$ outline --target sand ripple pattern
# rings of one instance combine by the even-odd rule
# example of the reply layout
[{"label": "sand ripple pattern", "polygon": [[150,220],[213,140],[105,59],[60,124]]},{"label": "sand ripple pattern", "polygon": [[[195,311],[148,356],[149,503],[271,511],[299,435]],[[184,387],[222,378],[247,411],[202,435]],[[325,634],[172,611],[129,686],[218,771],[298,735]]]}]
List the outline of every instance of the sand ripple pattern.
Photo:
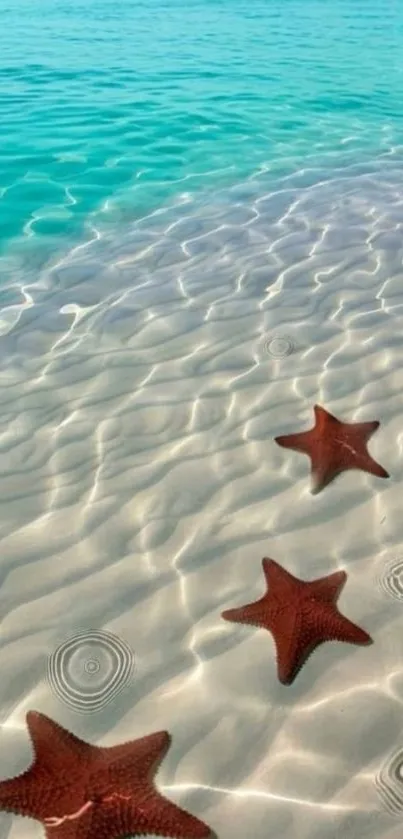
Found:
[{"label": "sand ripple pattern", "polygon": [[52,689],[60,700],[74,710],[85,714],[97,712],[111,702],[128,684],[131,680],[134,668],[134,654],[128,644],[110,632],[96,630],[80,632],[60,645],[48,659],[48,680]]},{"label": "sand ripple pattern", "polygon": [[384,805],[389,812],[394,815],[400,814],[403,809],[403,749],[400,749],[393,757],[386,762],[377,777],[375,782],[379,794]]},{"label": "sand ripple pattern", "polygon": [[[294,837],[289,823],[298,824],[298,839],[380,839],[388,813],[379,803],[370,766],[380,767],[401,729],[403,634],[399,625],[403,612],[388,596],[374,596],[374,577],[387,544],[390,559],[399,558],[401,543],[401,421],[403,157],[397,150],[366,163],[333,158],[332,167],[314,164],[282,180],[264,172],[212,194],[181,193],[174,202],[116,229],[94,217],[90,240],[45,264],[13,274],[22,299],[6,301],[0,338],[0,413],[2,624],[0,699],[13,707],[21,702],[21,682],[14,673],[27,673],[26,694],[51,687],[33,684],[33,663],[43,675],[42,643],[48,652],[83,627],[112,627],[136,652],[136,691],[125,690],[105,712],[121,719],[128,738],[157,728],[172,730],[183,751],[175,782],[167,792],[195,811],[224,839]],[[243,633],[219,620],[222,609],[260,596],[262,555],[272,556],[298,576],[313,578],[344,568],[350,576],[340,608],[375,638],[368,650],[328,643],[310,658],[290,692],[277,683],[274,649],[265,633]],[[344,473],[314,503],[309,492],[309,462],[299,454],[286,454],[272,442],[275,436],[310,427],[315,401],[348,421],[382,420],[369,450],[394,476],[383,482],[359,472]],[[60,647],[51,662],[52,688],[69,707],[85,713],[101,709],[124,679],[115,653],[97,641],[96,653],[83,636]],[[101,736],[101,715],[87,716],[94,741]],[[295,352],[279,356],[285,337],[293,341]]]}]

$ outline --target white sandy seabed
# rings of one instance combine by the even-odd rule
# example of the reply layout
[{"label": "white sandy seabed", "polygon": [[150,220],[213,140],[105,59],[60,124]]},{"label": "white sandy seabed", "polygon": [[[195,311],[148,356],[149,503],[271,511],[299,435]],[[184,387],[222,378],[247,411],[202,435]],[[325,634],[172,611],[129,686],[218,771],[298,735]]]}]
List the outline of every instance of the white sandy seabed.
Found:
[{"label": "white sandy seabed", "polygon": [[[212,826],[219,839],[307,839],[400,838],[403,807],[403,538],[402,492],[403,218],[393,161],[385,161],[376,174],[350,170],[327,180],[311,169],[285,181],[269,195],[250,181],[198,206],[185,193],[175,205],[138,221],[118,238],[94,228],[92,240],[20,283],[24,302],[2,310],[0,349],[1,634],[0,638],[1,778],[22,772],[32,757],[24,718],[28,709],[40,710],[90,742],[106,746],[168,728],[174,741],[158,775],[158,785],[167,796]],[[273,640],[267,632],[222,621],[222,610],[255,600],[264,590],[261,557],[270,556],[305,580],[345,569],[349,575],[338,604],[343,613],[370,633],[375,643],[368,648],[328,642],[314,652],[290,687],[278,683]],[[99,710],[84,715],[61,701],[47,678],[49,655],[79,630],[106,630],[135,651],[134,675],[123,691]],[[381,420],[368,449],[392,476],[386,481],[358,471],[345,472],[317,496],[310,495],[309,459],[276,446],[274,436],[312,427],[315,402],[347,422]],[[45,832],[36,821],[0,814],[0,837],[39,839]],[[59,677],[79,683],[84,653],[77,650]],[[108,652],[100,650],[100,667],[113,667]]]}]

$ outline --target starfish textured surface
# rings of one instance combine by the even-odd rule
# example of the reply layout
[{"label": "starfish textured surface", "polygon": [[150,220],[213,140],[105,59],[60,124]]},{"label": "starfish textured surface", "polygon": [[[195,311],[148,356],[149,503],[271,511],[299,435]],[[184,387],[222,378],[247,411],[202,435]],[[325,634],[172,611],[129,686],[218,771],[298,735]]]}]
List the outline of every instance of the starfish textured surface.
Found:
[{"label": "starfish textured surface", "polygon": [[311,581],[304,581],[295,577],[272,559],[264,558],[262,563],[268,591],[256,602],[222,612],[222,616],[225,620],[253,625],[265,628],[272,633],[276,645],[278,674],[279,680],[284,684],[290,684],[312,651],[322,642],[335,640],[358,644],[369,644],[373,641],[366,632],[341,614],[335,603],[348,576],[342,571]]},{"label": "starfish textured surface", "polygon": [[153,778],[170,744],[169,733],[162,731],[113,747],[95,747],[83,741],[46,716],[31,710],[27,715],[27,723],[34,750],[34,761],[28,769],[17,777],[0,782],[0,809],[40,821],[44,826],[47,839],[121,839],[125,837],[155,835],[177,839],[204,839],[213,835],[208,826],[163,797],[154,787]]},{"label": "starfish textured surface", "polygon": [[314,405],[315,426],[308,431],[275,437],[275,440],[280,446],[298,451],[308,455],[311,459],[312,493],[317,493],[331,481],[340,472],[350,469],[360,469],[380,477],[389,478],[388,472],[369,455],[366,446],[367,442],[379,425],[379,421],[374,421],[350,424],[342,422],[319,405]]}]

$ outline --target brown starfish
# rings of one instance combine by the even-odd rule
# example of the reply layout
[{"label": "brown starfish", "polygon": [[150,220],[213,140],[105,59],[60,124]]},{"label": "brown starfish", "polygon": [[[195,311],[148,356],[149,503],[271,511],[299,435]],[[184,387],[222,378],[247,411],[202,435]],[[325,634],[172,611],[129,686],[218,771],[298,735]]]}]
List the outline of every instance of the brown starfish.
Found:
[{"label": "brown starfish", "polygon": [[229,621],[249,624],[267,629],[272,633],[277,650],[278,679],[285,684],[290,684],[312,651],[323,642],[333,640],[343,641],[355,644],[368,644],[373,642],[368,634],[345,617],[337,610],[336,601],[347,578],[346,572],[342,571],[308,582],[295,577],[272,559],[264,558],[262,563],[268,591],[258,601],[222,612],[222,617]]},{"label": "brown starfish", "polygon": [[319,405],[314,405],[315,426],[308,431],[276,437],[275,440],[281,447],[293,449],[308,455],[311,459],[312,489],[313,494],[317,493],[324,487],[340,472],[350,469],[359,469],[384,478],[390,477],[388,472],[369,455],[366,446],[367,441],[380,424],[376,421],[350,424],[342,422]]},{"label": "brown starfish", "polygon": [[40,821],[44,826],[47,839],[120,839],[151,834],[178,839],[206,839],[213,836],[208,826],[163,797],[154,787],[153,777],[170,744],[170,736],[165,730],[114,747],[96,747],[80,739],[44,715],[30,710],[26,719],[34,750],[33,764],[19,776],[0,782],[0,809]]}]

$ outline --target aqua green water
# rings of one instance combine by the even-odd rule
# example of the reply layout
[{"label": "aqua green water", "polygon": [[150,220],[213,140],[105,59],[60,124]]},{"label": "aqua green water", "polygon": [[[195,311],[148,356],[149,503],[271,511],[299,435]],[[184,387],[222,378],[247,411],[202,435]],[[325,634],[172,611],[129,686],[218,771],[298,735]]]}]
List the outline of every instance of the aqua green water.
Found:
[{"label": "aqua green water", "polygon": [[39,4],[18,0],[1,10],[0,79],[2,127],[0,145],[0,244],[3,255],[38,248],[63,250],[65,242],[84,237],[87,225],[95,221],[108,227],[145,214],[185,192],[193,195],[236,183],[260,171],[268,172],[270,182],[310,165],[326,171],[356,163],[376,162],[378,156],[396,149],[403,137],[403,5],[359,0],[264,0],[204,0],[188,4],[155,0],[128,2],[44,0]]}]

